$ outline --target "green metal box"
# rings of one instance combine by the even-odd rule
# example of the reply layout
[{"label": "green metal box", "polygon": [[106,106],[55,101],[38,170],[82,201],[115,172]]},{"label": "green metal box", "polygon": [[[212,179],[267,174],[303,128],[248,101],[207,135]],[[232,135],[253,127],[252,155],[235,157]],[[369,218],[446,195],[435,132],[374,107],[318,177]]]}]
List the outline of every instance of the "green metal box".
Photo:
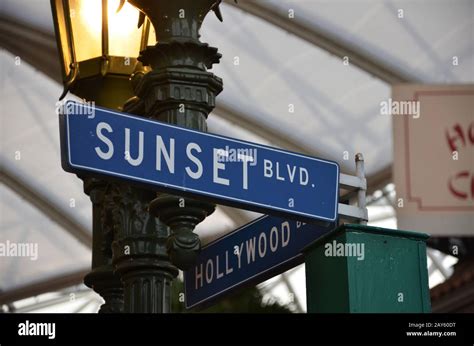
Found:
[{"label": "green metal box", "polygon": [[380,228],[354,224],[347,224],[341,226],[318,240],[308,248],[305,254],[306,271],[307,305],[308,312],[393,313],[430,312],[430,305],[426,253],[426,239],[430,236],[422,233]]}]

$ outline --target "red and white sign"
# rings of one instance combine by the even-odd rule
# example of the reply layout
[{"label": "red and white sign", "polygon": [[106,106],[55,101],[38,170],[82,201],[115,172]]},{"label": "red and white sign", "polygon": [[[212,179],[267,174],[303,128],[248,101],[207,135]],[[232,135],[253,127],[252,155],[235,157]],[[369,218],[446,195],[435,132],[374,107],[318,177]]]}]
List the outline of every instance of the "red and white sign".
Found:
[{"label": "red and white sign", "polygon": [[434,86],[398,85],[393,87],[391,102],[396,105],[405,102],[414,102],[419,109],[418,114],[392,114],[394,135],[394,178],[397,194],[397,214],[398,228],[415,230],[437,235],[474,235],[474,86]]}]

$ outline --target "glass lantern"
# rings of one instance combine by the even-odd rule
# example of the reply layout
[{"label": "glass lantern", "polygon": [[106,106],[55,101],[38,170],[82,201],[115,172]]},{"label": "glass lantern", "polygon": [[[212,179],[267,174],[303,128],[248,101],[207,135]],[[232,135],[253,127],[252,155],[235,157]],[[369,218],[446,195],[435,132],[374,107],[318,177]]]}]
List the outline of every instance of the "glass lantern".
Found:
[{"label": "glass lantern", "polygon": [[140,52],[145,49],[147,45],[154,45],[156,41],[154,30],[148,19],[133,6],[124,0],[51,0],[52,11],[58,48],[61,62],[64,90],[61,100],[69,90],[74,94],[84,99],[94,101],[99,105],[111,108],[119,109],[127,99],[133,96],[133,92],[130,81],[130,76],[139,70],[145,70],[137,60]]}]

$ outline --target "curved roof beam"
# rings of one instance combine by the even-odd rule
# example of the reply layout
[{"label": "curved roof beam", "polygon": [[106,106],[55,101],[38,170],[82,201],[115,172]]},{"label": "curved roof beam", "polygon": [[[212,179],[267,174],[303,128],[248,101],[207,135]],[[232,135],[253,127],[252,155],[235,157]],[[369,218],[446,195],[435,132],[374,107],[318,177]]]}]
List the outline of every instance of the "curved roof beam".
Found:
[{"label": "curved roof beam", "polygon": [[325,29],[314,24],[301,19],[295,20],[288,18],[286,13],[265,4],[261,1],[257,0],[240,0],[237,4],[232,0],[223,0],[226,4],[236,7],[248,13],[266,21],[288,32],[341,58],[346,56],[350,57],[350,62],[368,73],[390,84],[413,82],[420,82],[417,78],[389,64],[366,51],[362,48],[351,43],[337,36]]},{"label": "curved roof beam", "polygon": [[[224,119],[248,131],[256,134],[275,145],[287,150],[312,156],[318,156],[313,149],[300,143],[297,143],[286,138],[284,132],[264,127],[252,117],[226,105],[218,102],[213,112],[214,113]],[[368,189],[366,193],[370,193],[385,186],[392,178],[392,166],[388,164],[388,166],[373,174],[367,178]],[[340,198],[347,200],[355,197],[355,192],[350,192]],[[354,172],[347,172],[341,168],[341,173],[350,174],[354,174]]]},{"label": "curved roof beam", "polygon": [[245,130],[255,134],[272,143],[275,145],[287,150],[309,155],[316,155],[313,149],[300,143],[297,143],[287,138],[284,133],[264,126],[256,120],[257,118],[244,113],[223,103],[217,102],[216,106],[213,113]]},{"label": "curved roof beam", "polygon": [[45,293],[56,291],[71,286],[82,284],[84,277],[90,270],[89,267],[66,274],[58,274],[57,276],[45,278],[39,281],[35,282],[3,292],[0,292],[0,305],[11,303],[16,301]]},{"label": "curved roof beam", "polygon": [[18,174],[10,170],[3,163],[0,172],[0,182],[9,188],[39,210],[42,213],[65,230],[71,235],[88,248],[91,248],[92,244],[92,235],[89,231],[63,211],[61,206],[58,205],[43,194],[34,188],[26,181],[18,177]]}]

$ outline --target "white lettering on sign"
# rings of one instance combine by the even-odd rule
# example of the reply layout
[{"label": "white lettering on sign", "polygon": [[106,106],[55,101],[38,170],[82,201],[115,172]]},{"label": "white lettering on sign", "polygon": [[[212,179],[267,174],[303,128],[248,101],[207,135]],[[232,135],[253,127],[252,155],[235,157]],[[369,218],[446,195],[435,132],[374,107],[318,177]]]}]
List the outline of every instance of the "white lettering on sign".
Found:
[{"label": "white lettering on sign", "polygon": [[281,237],[282,241],[282,247],[286,247],[288,245],[290,238],[290,226],[288,222],[286,220],[282,225]]},{"label": "white lettering on sign", "polygon": [[243,247],[243,243],[241,243],[239,249],[238,254],[237,252],[238,262],[238,267],[240,270],[241,266],[241,256]]},{"label": "white lettering on sign", "polygon": [[255,248],[256,238],[254,237],[246,241],[247,259],[247,261],[248,265],[251,261],[254,262],[255,260]]},{"label": "white lettering on sign", "polygon": [[216,275],[217,273],[216,278],[218,279],[222,278],[224,275],[224,273],[223,272],[219,272],[219,256],[216,256]]},{"label": "white lettering on sign", "polygon": [[214,267],[212,259],[209,259],[206,264],[206,281],[208,284],[212,282],[214,270]]},{"label": "white lettering on sign", "polygon": [[[298,167],[293,165],[285,164],[286,169],[280,169],[280,163],[276,162],[274,170],[273,168],[274,166],[272,161],[264,159],[264,163],[263,167],[264,171],[264,178],[274,178],[280,181],[288,181],[292,183],[296,182],[303,186],[308,185],[309,181],[309,174],[307,169],[303,167]],[[297,171],[299,172],[298,177],[300,179],[297,179]]]},{"label": "white lettering on sign", "polygon": [[248,188],[248,163],[254,161],[253,157],[251,156],[240,154],[238,154],[239,161],[240,160],[241,160],[243,167],[243,189],[247,190]]},{"label": "white lettering on sign", "polygon": [[99,157],[104,160],[108,160],[113,156],[114,150],[113,142],[102,133],[102,130],[106,130],[107,132],[112,133],[113,131],[110,125],[104,122],[99,122],[96,128],[96,133],[98,137],[102,142],[106,144],[108,148],[107,152],[105,152],[99,147],[95,147],[95,150]]},{"label": "white lettering on sign", "polygon": [[192,152],[193,150],[199,153],[203,152],[202,151],[201,147],[197,144],[192,142],[187,145],[186,149],[186,153],[190,160],[196,165],[197,169],[194,173],[188,165],[185,169],[187,174],[193,179],[200,179],[203,173],[203,166],[200,160],[195,156],[194,156]]},{"label": "white lettering on sign", "polygon": [[220,162],[219,158],[222,154],[222,151],[218,149],[213,149],[213,182],[224,185],[228,185],[230,184],[228,179],[222,178],[218,176],[219,169],[220,170],[225,170],[225,164],[221,162]]},{"label": "white lettering on sign", "polygon": [[[182,144],[172,137],[168,138],[158,134],[153,136],[155,153],[150,154],[150,144],[146,142],[146,131],[134,131],[129,127],[124,128],[123,137],[124,141],[121,148],[119,143],[114,144],[113,139],[118,140],[111,136],[115,131],[108,122],[99,122],[96,126],[96,137],[99,142],[94,148],[98,157],[103,160],[108,160],[112,159],[116,150],[120,147],[125,161],[132,166],[137,167],[143,165],[146,160],[155,160],[153,164],[157,172],[166,171],[171,174],[180,174],[183,170],[176,168],[175,160],[177,153],[182,149],[176,146]],[[241,148],[231,148],[226,145],[226,149],[212,148],[212,168],[207,172],[203,162],[206,154],[201,146],[194,142],[188,142],[185,147],[185,156],[189,161],[184,165],[184,174],[195,180],[201,179],[206,173],[213,183],[225,186],[230,186],[234,183],[226,172],[234,172],[235,166],[227,166],[238,163],[241,171],[240,181],[236,181],[234,185],[241,186],[242,190],[249,190],[250,186],[249,177],[251,168],[257,165],[257,149]],[[263,159],[263,176],[268,179],[272,179],[278,182],[294,183],[303,186],[309,185],[310,179],[308,170],[304,167]]]},{"label": "white lettering on sign", "polygon": [[168,151],[161,136],[157,135],[156,138],[156,170],[161,172],[161,156],[163,155],[170,173],[174,173],[175,154],[175,142],[174,138],[170,138],[169,151]]},{"label": "white lettering on sign", "polygon": [[[194,276],[194,288],[197,290],[229,275],[235,272],[234,269],[238,271],[244,267],[254,265],[266,256],[268,252],[275,253],[285,248],[289,244],[291,237],[291,229],[289,221],[285,221],[278,225],[273,226],[268,232],[263,231],[256,235],[243,241],[238,245],[233,246],[227,250],[223,251],[223,253],[204,260],[192,269]],[[242,262],[242,255],[244,259]]]},{"label": "white lettering on sign", "polygon": [[228,262],[229,264],[229,255],[227,250],[226,253],[226,275],[228,275],[232,273],[233,272],[233,268],[229,267]]},{"label": "white lettering on sign", "polygon": [[132,158],[130,152],[130,130],[129,128],[125,128],[125,152],[128,153],[127,160],[130,164],[134,166],[138,166],[142,163],[144,154],[144,133],[141,131],[139,131],[139,150],[138,157],[135,159]]},{"label": "white lettering on sign", "polygon": [[201,264],[195,267],[195,289],[197,290],[198,288],[203,286],[203,265],[201,262]]},{"label": "white lettering on sign", "polygon": [[277,250],[278,246],[278,231],[276,227],[273,227],[271,231],[270,232],[270,248],[272,252],[275,252]]},{"label": "white lettering on sign", "polygon": [[258,251],[260,258],[263,258],[265,256],[267,247],[267,243],[266,234],[262,232],[261,234],[260,232],[258,243]]}]

